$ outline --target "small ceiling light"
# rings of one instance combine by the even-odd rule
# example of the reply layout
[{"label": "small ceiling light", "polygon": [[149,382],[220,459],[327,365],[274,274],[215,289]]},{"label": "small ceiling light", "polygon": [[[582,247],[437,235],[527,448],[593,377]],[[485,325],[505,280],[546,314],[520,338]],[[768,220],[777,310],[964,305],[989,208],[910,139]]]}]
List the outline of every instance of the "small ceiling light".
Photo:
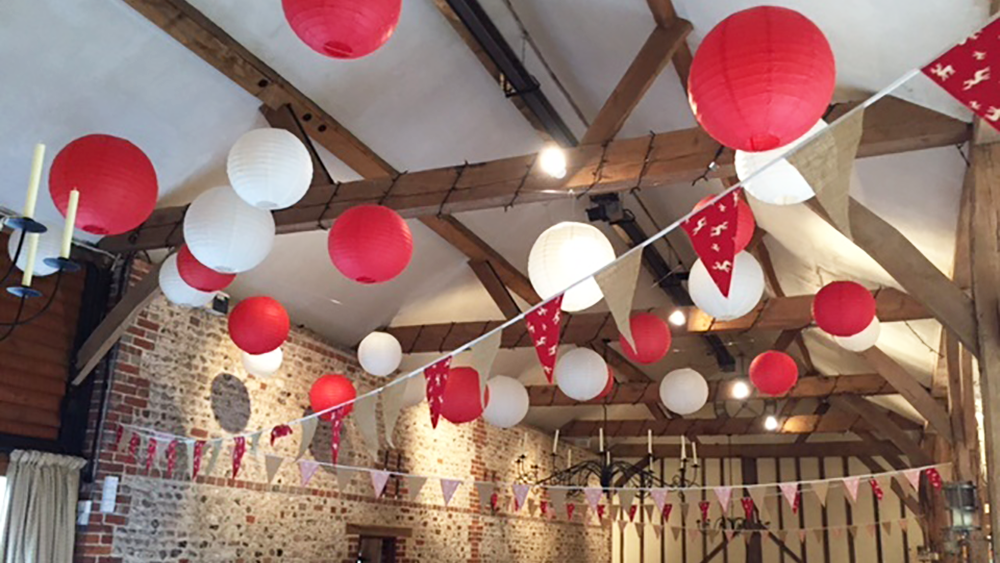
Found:
[{"label": "small ceiling light", "polygon": [[777,418],[773,415],[769,415],[765,418],[764,425],[765,429],[769,431],[776,431],[779,427],[779,423]]},{"label": "small ceiling light", "polygon": [[684,313],[680,308],[671,313],[668,319],[670,323],[676,326],[683,326],[686,322],[686,317]]},{"label": "small ceiling light", "polygon": [[550,144],[543,148],[539,155],[539,163],[542,170],[552,177],[561,179],[567,175],[567,165],[565,152],[558,145]]},{"label": "small ceiling light", "polygon": [[731,396],[733,399],[742,400],[750,396],[751,390],[748,384],[742,380],[736,380],[731,387]]}]

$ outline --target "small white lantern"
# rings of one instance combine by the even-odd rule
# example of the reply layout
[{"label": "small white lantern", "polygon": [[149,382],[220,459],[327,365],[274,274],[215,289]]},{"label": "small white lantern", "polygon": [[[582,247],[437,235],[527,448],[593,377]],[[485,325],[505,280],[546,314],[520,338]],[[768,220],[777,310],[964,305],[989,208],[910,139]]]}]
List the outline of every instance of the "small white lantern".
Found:
[{"label": "small white lantern", "polygon": [[281,367],[283,360],[283,353],[280,347],[272,351],[263,354],[255,355],[244,352],[242,352],[242,361],[245,371],[249,374],[261,378],[267,378],[275,374]]},{"label": "small white lantern", "polygon": [[168,301],[176,305],[187,307],[202,307],[211,302],[215,294],[214,292],[205,292],[192,288],[181,278],[177,266],[177,254],[172,254],[166,258],[159,272],[159,285]]},{"label": "small white lantern", "polygon": [[880,335],[880,321],[876,316],[872,321],[864,330],[857,334],[846,337],[842,337],[831,335],[834,341],[847,350],[855,352],[862,352],[876,345]]},{"label": "small white lantern", "polygon": [[689,293],[696,306],[707,314],[718,320],[733,320],[750,313],[759,302],[763,295],[765,285],[763,272],[758,262],[747,251],[736,254],[728,297],[723,295],[700,259],[691,267],[688,283]]},{"label": "small white lantern", "polygon": [[661,401],[671,411],[683,416],[695,413],[706,404],[709,393],[708,384],[701,374],[691,368],[683,368],[668,373],[661,381],[659,391]]},{"label": "small white lantern", "polygon": [[747,192],[759,201],[775,205],[790,205],[800,203],[812,198],[815,194],[813,189],[795,167],[781,157],[811,136],[828,125],[822,119],[803,136],[787,145],[769,151],[755,152],[736,151],[734,163],[739,180],[746,180],[757,170],[778,159],[782,159],[743,185]]},{"label": "small white lantern", "polygon": [[600,354],[588,348],[575,348],[558,359],[555,369],[555,379],[558,387],[567,396],[578,401],[586,401],[596,398],[604,390],[608,383],[608,367]]},{"label": "small white lantern", "polygon": [[[529,254],[528,273],[533,287],[544,300],[564,291],[569,286],[614,261],[616,256],[612,245],[601,231],[592,225],[575,222],[562,222],[544,231],[535,242]],[[589,308],[604,297],[594,278],[590,278],[564,293],[561,309],[568,312],[580,311]]]},{"label": "small white lantern", "polygon": [[[61,244],[62,234],[50,230],[44,233],[38,234],[38,242],[35,262],[33,268],[33,276],[38,277],[47,276],[59,270],[44,263],[46,258],[59,258],[61,251]],[[8,255],[12,261],[17,252],[23,231],[13,231],[8,238]],[[30,237],[26,234],[15,266],[22,272],[27,264],[27,259]]]},{"label": "small white lantern", "polygon": [[235,192],[250,205],[265,210],[285,209],[297,203],[307,192],[312,181],[313,169],[311,157],[305,145],[293,134],[287,130],[274,128],[263,128],[249,131],[236,142],[230,151],[227,162],[227,171],[230,182]]},{"label": "small white lantern", "polygon": [[190,206],[183,221],[184,238],[192,254],[205,266],[220,273],[238,273],[247,271],[259,265],[268,255],[273,245],[275,233],[275,222],[270,212],[250,206],[228,186],[212,188],[198,196]]},{"label": "small white lantern", "polygon": [[520,423],[528,413],[529,407],[529,395],[524,385],[516,379],[505,376],[495,376],[487,381],[488,401],[482,415],[483,419],[491,425],[501,428],[510,428]]},{"label": "small white lantern", "polygon": [[363,369],[369,374],[380,377],[388,376],[397,370],[402,360],[402,352],[401,345],[395,337],[388,333],[375,331],[369,334],[360,342],[358,349],[358,359]]}]

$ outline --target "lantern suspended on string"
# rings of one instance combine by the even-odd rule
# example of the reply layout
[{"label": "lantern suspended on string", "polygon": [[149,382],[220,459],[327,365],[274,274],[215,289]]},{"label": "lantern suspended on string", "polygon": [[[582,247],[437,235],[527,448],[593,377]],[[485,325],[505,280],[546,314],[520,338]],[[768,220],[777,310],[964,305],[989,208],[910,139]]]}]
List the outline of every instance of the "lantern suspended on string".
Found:
[{"label": "lantern suspended on string", "polygon": [[75,226],[83,231],[97,235],[117,235],[135,229],[150,217],[158,198],[158,187],[156,173],[152,163],[143,151],[127,140],[108,135],[94,134],[79,138],[65,146],[54,159],[49,174],[49,190],[55,206],[65,217],[71,191],[77,189],[80,194]]},{"label": "lantern suspended on string", "polygon": [[228,324],[229,334],[236,346],[245,352],[258,355],[272,351],[281,346],[287,339],[290,329],[290,320],[287,313],[282,305],[274,299],[264,296],[258,296],[242,300],[230,313]]},{"label": "lantern suspended on string", "polygon": [[356,59],[372,53],[388,41],[397,26],[401,11],[401,0],[281,0],[286,19],[297,36],[314,51],[326,56],[339,59]]},{"label": "lantern suspended on string", "polygon": [[[615,260],[615,252],[607,238],[601,231],[592,225],[576,222],[563,222],[546,229],[534,243],[529,255],[528,272],[532,286],[544,300],[561,293],[572,284],[595,272]],[[595,304],[604,297],[597,282],[591,277],[579,285],[565,292],[561,306],[562,310],[569,312],[581,311]]]},{"label": "lantern suspended on string", "polygon": [[822,116],[831,101],[836,79],[834,56],[827,40],[820,29],[806,17],[790,9],[771,6],[760,6],[735,13],[723,20],[704,38],[693,59],[688,82],[689,101],[696,118],[706,132],[723,145],[738,150],[756,152],[770,150],[786,145],[805,134]]},{"label": "lantern suspended on string", "polygon": [[[734,241],[735,247],[735,253],[739,253],[746,249],[753,237],[756,227],[755,218],[749,205],[743,197],[738,197],[737,210],[737,223]],[[694,207],[695,210],[702,208],[714,199],[717,195],[710,195],[700,200]]]},{"label": "lantern suspended on string", "polygon": [[413,244],[411,232],[404,219],[390,208],[378,205],[361,205],[349,209],[337,218],[329,233],[328,242],[328,251],[334,266],[346,277],[359,283],[368,284],[382,283],[391,280],[403,272],[409,263],[413,252]]},{"label": "lantern suspended on string", "polygon": [[[735,167],[737,175],[746,191],[757,200],[774,205],[790,205],[800,203],[812,198],[815,194],[812,188],[798,170],[782,156],[799,145],[809,137],[825,128],[827,124],[822,119],[805,134],[791,143],[777,149],[760,152],[735,151]],[[748,180],[756,171],[773,162],[777,161],[753,178]]]},{"label": "lantern suspended on string", "polygon": [[856,282],[844,281],[828,283],[815,295],[812,306],[813,317],[818,327],[833,336],[847,337],[860,333],[870,325],[876,314],[876,302],[870,291]]},{"label": "lantern suspended on string", "polygon": [[160,288],[167,300],[176,305],[188,307],[202,307],[211,302],[214,296],[214,292],[204,292],[196,289],[187,284],[180,275],[178,268],[178,258],[175,253],[166,258],[160,268],[158,279]]},{"label": "lantern suspended on string", "polygon": [[236,142],[229,152],[227,163],[228,178],[235,192],[245,201],[255,207],[266,210],[285,209],[297,203],[306,193],[312,181],[313,171],[312,160],[307,148],[295,135],[285,129],[271,128],[262,128],[249,131]]},{"label": "lantern suspended on string", "polygon": [[793,358],[783,352],[771,350],[758,355],[751,363],[748,370],[752,384],[763,394],[773,396],[783,395],[794,387],[798,379],[798,368]]},{"label": "lantern suspended on string", "polygon": [[[446,383],[441,406],[441,415],[454,424],[462,424],[477,419],[483,412],[483,403],[480,398],[479,375],[477,371],[470,367],[456,367],[450,369]],[[486,399],[488,404],[489,395],[487,394]]]},{"label": "lantern suspended on string", "polygon": [[[38,277],[47,276],[58,271],[58,268],[46,264],[45,260],[49,258],[56,258],[60,257],[62,233],[50,230],[43,233],[35,234],[38,238],[36,257],[33,267],[33,276]],[[17,255],[16,267],[23,272],[27,265],[29,236],[25,236],[23,244],[20,242],[22,233],[27,233],[15,231],[8,238],[8,254],[11,260]],[[17,247],[21,244],[21,250],[19,255]]]},{"label": "lantern suspended on string", "polygon": [[384,377],[393,373],[400,365],[402,358],[402,350],[399,341],[391,334],[376,331],[369,334],[360,342],[358,349],[358,359],[363,369],[369,374],[380,377]]},{"label": "lantern suspended on string", "polygon": [[619,339],[623,352],[631,361],[643,364],[651,364],[659,361],[668,353],[671,343],[672,337],[669,327],[659,316],[649,313],[634,314],[630,319],[631,332],[635,345],[635,349],[622,334]]},{"label": "lantern suspended on string", "polygon": [[275,233],[275,222],[270,212],[251,206],[242,199],[227,185],[208,190],[197,197],[188,208],[183,225],[184,238],[192,255],[207,268],[225,274],[245,272],[259,265],[268,255],[273,245]]},{"label": "lantern suspended on string", "polygon": [[205,266],[196,259],[185,243],[177,253],[177,265],[180,275],[188,285],[201,291],[211,292],[223,290],[230,285],[235,278],[236,274],[221,274]]},{"label": "lantern suspended on string", "polygon": [[701,260],[696,261],[689,274],[688,286],[691,297],[697,307],[717,320],[734,320],[751,312],[763,296],[764,288],[764,274],[759,264],[748,252],[739,252],[734,259],[733,274],[728,297],[723,296]]},{"label": "lantern suspended on string", "polygon": [[558,387],[567,396],[578,401],[588,401],[594,399],[602,393],[607,385],[609,371],[605,360],[596,352],[588,348],[576,348],[563,355],[558,361],[555,368],[555,379]]},{"label": "lantern suspended on string", "polygon": [[[309,392],[310,406],[314,412],[321,412],[338,406],[343,405],[343,416],[347,416],[353,409],[353,402],[344,404],[356,398],[357,392],[352,382],[343,375],[335,374],[328,374],[317,379],[312,385]],[[331,411],[320,416],[321,420],[330,421],[334,415]]]},{"label": "lantern suspended on string", "polygon": [[661,381],[659,389],[660,399],[669,410],[682,416],[692,414],[698,411],[707,403],[709,392],[708,384],[700,373],[690,368],[683,368],[668,373]]},{"label": "lantern suspended on string", "polygon": [[876,345],[880,336],[880,320],[876,317],[872,321],[863,331],[854,335],[846,337],[832,336],[833,340],[842,347],[847,350],[855,352],[862,352],[871,348]]},{"label": "lantern suspended on string", "polygon": [[283,353],[280,347],[266,353],[257,355],[242,352],[242,361],[245,371],[249,374],[259,378],[266,378],[275,374],[281,367],[283,360]]},{"label": "lantern suspended on string", "polygon": [[529,407],[529,395],[524,385],[516,379],[505,376],[495,376],[487,381],[487,391],[489,399],[482,413],[483,419],[491,425],[501,428],[510,428],[520,423],[528,413]]}]

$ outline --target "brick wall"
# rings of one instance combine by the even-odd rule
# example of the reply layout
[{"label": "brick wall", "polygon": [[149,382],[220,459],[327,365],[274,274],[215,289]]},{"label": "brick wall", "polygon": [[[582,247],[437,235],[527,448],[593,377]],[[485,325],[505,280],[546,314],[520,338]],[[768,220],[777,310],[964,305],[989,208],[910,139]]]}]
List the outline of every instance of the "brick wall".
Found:
[{"label": "brick wall", "polygon": [[[243,373],[239,352],[228,339],[225,318],[170,306],[161,296],[142,312],[121,342],[111,378],[108,418],[102,433],[96,482],[85,486],[80,497],[95,500],[90,525],[78,528],[77,561],[91,563],[166,561],[354,561],[359,537],[347,534],[347,525],[409,527],[413,536],[400,540],[399,559],[406,562],[551,561],[610,561],[610,530],[584,523],[578,514],[572,522],[556,521],[523,511],[513,514],[508,506],[496,514],[480,509],[477,495],[470,483],[462,486],[446,509],[437,480],[429,480],[415,503],[408,500],[402,482],[392,479],[382,500],[373,499],[367,473],[356,476],[348,491],[339,490],[335,474],[321,468],[306,488],[299,486],[298,466],[290,460],[298,448],[299,432],[278,442],[276,451],[287,458],[272,485],[267,483],[262,460],[245,457],[238,481],[231,479],[231,457],[225,452],[210,475],[204,469],[194,483],[184,475],[184,448],[180,448],[174,477],[164,476],[163,442],[154,470],[146,474],[144,446],[133,463],[124,452],[112,450],[116,423],[132,423],[182,435],[206,438],[273,426],[306,413],[309,384],[323,373],[345,373],[363,391],[379,383],[363,374],[350,353],[338,349],[305,329],[295,329],[283,349],[286,360],[278,375],[262,380]],[[432,431],[426,404],[404,410],[395,432],[396,450],[381,449],[376,461],[366,449],[350,416],[342,434],[341,463],[364,467],[386,467],[416,474],[509,481],[524,438],[529,461],[549,474],[551,437],[529,429],[498,430],[479,421],[458,427],[444,421]],[[115,513],[98,514],[101,486],[108,475],[122,477]],[[307,457],[329,461],[329,424],[322,422]],[[135,270],[138,277],[147,271],[140,263]]]}]

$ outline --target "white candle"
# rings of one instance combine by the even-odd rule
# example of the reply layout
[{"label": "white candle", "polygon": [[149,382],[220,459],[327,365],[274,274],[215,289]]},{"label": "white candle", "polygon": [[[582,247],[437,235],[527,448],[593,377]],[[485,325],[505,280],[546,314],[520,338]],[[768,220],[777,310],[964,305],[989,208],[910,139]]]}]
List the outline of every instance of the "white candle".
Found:
[{"label": "white candle", "polygon": [[647,433],[647,445],[648,455],[652,456],[653,452],[652,437],[652,430],[648,428]]},{"label": "white candle", "polygon": [[681,454],[680,458],[683,462],[687,457],[686,452],[686,440],[684,435],[682,433],[681,438]]},{"label": "white candle", "polygon": [[35,146],[29,181],[29,185],[22,215],[27,218],[33,218],[35,211],[45,152],[45,145],[40,143]]},{"label": "white candle", "polygon": [[526,450],[526,432],[522,434],[522,441],[521,446],[522,452]]},{"label": "white candle", "polygon": [[599,451],[602,452],[604,451],[604,436],[603,427],[602,427],[600,428],[599,429]]},{"label": "white candle", "polygon": [[693,441],[692,443],[693,453],[693,461],[694,465],[698,465],[697,443],[697,442]]},{"label": "white candle", "polygon": [[611,461],[611,455],[609,450],[607,453],[606,451],[606,465],[610,465]]},{"label": "white candle", "polygon": [[73,234],[79,201],[79,190],[73,189],[70,193],[65,221],[60,257],[67,259],[70,257],[71,247]]},{"label": "white candle", "polygon": [[23,273],[21,286],[25,287],[30,287],[32,283],[34,265],[36,260],[38,244],[39,234],[32,233],[27,235],[28,248],[27,249],[26,266]]},{"label": "white candle", "polygon": [[572,449],[570,449],[569,451],[568,449],[567,465],[570,467],[572,467]]},{"label": "white candle", "polygon": [[560,431],[558,428],[555,432],[552,449],[552,454],[557,454],[558,441],[559,439]]}]

